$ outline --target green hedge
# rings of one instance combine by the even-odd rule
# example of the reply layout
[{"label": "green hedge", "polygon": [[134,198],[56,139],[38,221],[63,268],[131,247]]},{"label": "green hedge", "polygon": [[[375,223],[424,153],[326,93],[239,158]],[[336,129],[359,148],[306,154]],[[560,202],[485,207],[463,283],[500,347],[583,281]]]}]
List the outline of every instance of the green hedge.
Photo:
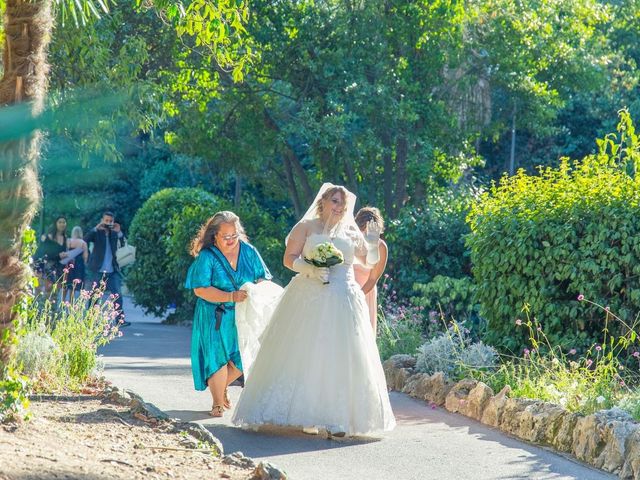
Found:
[{"label": "green hedge", "polygon": [[175,320],[188,320],[192,317],[195,298],[192,292],[183,288],[187,271],[193,260],[188,251],[192,240],[202,225],[216,212],[222,210],[232,210],[239,215],[251,242],[260,252],[276,280],[285,284],[292,275],[282,264],[284,249],[284,237],[288,230],[287,215],[280,215],[276,218],[258,205],[253,197],[247,195],[236,209],[228,202],[220,199],[205,191],[194,188],[174,188],[162,190],[150,197],[136,214],[131,227],[130,242],[137,247],[136,260],[127,276],[127,285],[133,294],[137,303],[147,311],[162,316],[173,303],[176,307]]},{"label": "green hedge", "polygon": [[[539,176],[531,176],[521,171],[511,178],[505,177],[474,206],[468,218],[472,232],[467,241],[470,250],[481,313],[488,321],[488,342],[506,349],[519,352],[527,343],[521,330],[514,327],[516,318],[525,318],[522,309],[525,303],[529,305],[531,315],[537,317],[552,342],[568,348],[586,346],[601,339],[604,326],[604,311],[586,302],[580,302],[576,299],[581,293],[588,299],[606,306],[624,319],[631,321],[640,310],[640,222],[638,218],[640,198],[640,182],[627,174],[619,158],[602,153],[574,164],[564,159],[558,168],[541,169]],[[621,326],[614,321],[609,327],[613,335]]]},{"label": "green hedge", "polygon": [[[129,242],[136,247],[136,260],[127,275],[126,283],[129,290],[133,293],[136,303],[140,305],[148,312],[158,315],[163,315],[172,303],[178,308],[189,301],[181,286],[189,263],[188,250],[191,239],[203,221],[217,211],[224,207],[223,203],[211,194],[196,188],[168,188],[160,191],[151,196],[136,213],[131,225]],[[175,227],[174,218],[181,218],[184,210],[194,209],[203,214],[199,217],[195,216],[185,218],[185,226],[178,231],[180,239],[173,239]]]}]

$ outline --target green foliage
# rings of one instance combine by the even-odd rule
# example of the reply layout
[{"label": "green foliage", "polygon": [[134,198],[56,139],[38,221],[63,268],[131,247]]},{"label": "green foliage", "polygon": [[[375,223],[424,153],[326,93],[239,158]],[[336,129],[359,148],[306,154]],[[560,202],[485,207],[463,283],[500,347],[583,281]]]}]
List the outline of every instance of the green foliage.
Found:
[{"label": "green foliage", "polygon": [[492,187],[473,208],[469,216],[472,233],[468,238],[481,313],[488,321],[488,341],[514,352],[523,348],[526,339],[513,329],[513,323],[525,302],[543,326],[552,343],[567,347],[580,347],[594,341],[601,330],[601,320],[596,307],[577,301],[578,294],[582,294],[620,313],[621,318],[631,318],[640,307],[640,252],[639,244],[640,226],[635,220],[640,196],[640,179],[629,176],[625,171],[634,164],[615,156],[620,152],[637,151],[637,140],[631,134],[626,113],[622,113],[621,129],[628,133],[626,137],[608,137],[601,144],[601,153],[572,164],[564,158],[559,168],[541,168],[539,176],[529,176],[522,171]]},{"label": "green foliage", "polygon": [[[637,335],[638,321],[630,325],[600,305],[592,305],[605,315],[601,333],[601,343],[591,345],[583,355],[578,355],[576,349],[567,350],[558,345],[553,344],[542,327],[541,323],[531,317],[526,309],[526,320],[518,320],[513,327],[526,330],[523,335],[528,336],[529,348],[525,348],[522,357],[504,357],[500,368],[495,372],[481,372],[470,368],[468,374],[488,384],[496,391],[509,384],[512,396],[536,399],[558,404],[570,411],[589,414],[599,410],[613,407],[617,403],[625,405],[630,413],[637,415],[634,396],[627,387],[627,383],[638,383],[638,371],[625,368],[623,364],[626,356],[636,350],[630,357],[635,359],[639,356]],[[617,322],[624,332],[621,336],[612,336],[609,332]]]},{"label": "green foliage", "polygon": [[37,391],[54,391],[77,390],[94,374],[97,366],[97,349],[106,344],[114,338],[122,335],[116,322],[117,312],[114,304],[122,301],[112,296],[102,302],[105,285],[101,285],[92,292],[72,288],[68,300],[60,302],[60,291],[64,281],[64,277],[54,287],[48,296],[40,295],[32,299],[25,310],[24,334],[19,341],[17,358],[19,370],[30,378]]},{"label": "green foliage", "polygon": [[[160,191],[151,196],[136,213],[131,225],[129,239],[130,243],[136,246],[136,261],[127,275],[127,286],[133,294],[137,303],[147,311],[157,315],[163,315],[172,303],[178,308],[185,302],[184,291],[176,286],[184,282],[184,274],[181,279],[178,272],[186,273],[187,249],[193,236],[204,220],[219,210],[220,202],[212,195],[198,188],[168,188]],[[180,243],[171,244],[173,235],[172,224],[174,217],[179,217],[187,207],[195,209],[187,212],[191,216],[187,218],[184,227],[179,229]],[[172,270],[172,264],[176,269]]]},{"label": "green foliage", "polygon": [[378,292],[378,301],[377,343],[381,359],[385,360],[395,354],[404,353],[413,354],[424,341],[425,336],[430,337],[437,328],[437,325],[431,325],[425,329],[424,307],[418,307],[398,298],[397,293],[392,287],[389,275],[385,274],[383,282]]},{"label": "green foliage", "polygon": [[390,247],[389,270],[395,281],[396,286],[403,296],[408,296],[413,289],[415,283],[426,284],[433,281],[437,275],[458,278],[470,275],[470,261],[463,237],[471,231],[465,221],[472,195],[445,192],[431,197],[421,207],[405,208],[397,219],[390,224],[386,234]]},{"label": "green foliage", "polygon": [[413,304],[423,307],[430,312],[430,317],[435,317],[453,318],[468,325],[480,323],[478,315],[479,307],[475,301],[475,293],[476,287],[473,279],[469,277],[454,278],[438,275],[428,284],[415,284],[417,295],[411,299]]},{"label": "green foliage", "polygon": [[27,378],[9,371],[2,371],[0,377],[0,423],[11,421],[19,419],[28,418],[28,413],[29,403],[28,396],[31,391],[29,383]]}]

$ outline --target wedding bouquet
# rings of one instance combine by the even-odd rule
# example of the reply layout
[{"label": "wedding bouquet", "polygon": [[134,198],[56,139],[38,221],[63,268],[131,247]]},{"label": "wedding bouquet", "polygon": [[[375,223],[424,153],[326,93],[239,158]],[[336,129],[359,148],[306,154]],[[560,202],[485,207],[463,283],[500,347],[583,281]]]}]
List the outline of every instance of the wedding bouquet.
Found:
[{"label": "wedding bouquet", "polygon": [[[344,258],[342,253],[332,242],[322,242],[314,247],[310,252],[308,257],[304,257],[305,261],[317,267],[323,267],[327,268],[344,262]],[[330,282],[325,282],[323,283],[327,284]]]}]

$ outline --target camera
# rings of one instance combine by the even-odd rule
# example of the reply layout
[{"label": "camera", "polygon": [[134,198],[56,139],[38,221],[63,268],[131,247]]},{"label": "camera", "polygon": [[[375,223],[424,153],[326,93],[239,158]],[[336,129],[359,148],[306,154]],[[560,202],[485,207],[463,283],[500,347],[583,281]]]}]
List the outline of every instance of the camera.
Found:
[{"label": "camera", "polygon": [[113,230],[114,226],[113,224],[105,224],[107,223],[103,224],[103,227],[110,230]]}]

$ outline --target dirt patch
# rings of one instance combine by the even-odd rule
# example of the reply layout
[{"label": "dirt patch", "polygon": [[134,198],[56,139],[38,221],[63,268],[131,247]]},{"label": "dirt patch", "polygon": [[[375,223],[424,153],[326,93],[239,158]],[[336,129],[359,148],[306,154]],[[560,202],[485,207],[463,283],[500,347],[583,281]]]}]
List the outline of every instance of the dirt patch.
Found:
[{"label": "dirt patch", "polygon": [[0,426],[0,480],[53,479],[218,479],[248,479],[253,477],[254,469],[225,464],[215,453],[216,449],[184,432],[176,431],[175,424],[168,422],[147,421],[143,415],[132,413],[129,408],[96,396],[79,396],[72,399],[53,399],[33,401],[31,405],[32,420],[20,424]]}]

